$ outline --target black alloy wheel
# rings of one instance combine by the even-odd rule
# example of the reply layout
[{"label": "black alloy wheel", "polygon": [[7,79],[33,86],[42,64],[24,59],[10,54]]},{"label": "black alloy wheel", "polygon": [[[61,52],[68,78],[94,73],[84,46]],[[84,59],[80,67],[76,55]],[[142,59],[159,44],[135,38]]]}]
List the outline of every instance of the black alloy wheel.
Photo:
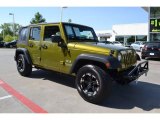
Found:
[{"label": "black alloy wheel", "polygon": [[17,60],[17,65],[18,71],[23,72],[24,70],[25,65],[24,61],[24,57],[23,59],[22,55],[19,55],[18,59]]},{"label": "black alloy wheel", "polygon": [[29,76],[31,74],[32,70],[32,66],[30,63],[29,65],[24,55],[23,54],[19,54],[17,60],[16,59],[17,65],[17,69],[19,73],[23,76]]},{"label": "black alloy wheel", "polygon": [[100,86],[100,84],[96,77],[92,74],[90,73],[86,73],[83,75],[82,76],[80,80],[80,84],[81,88],[83,91],[85,95],[90,96],[94,96],[98,93]]},{"label": "black alloy wheel", "polygon": [[76,76],[76,87],[79,93],[83,99],[89,102],[96,104],[101,102],[105,97],[109,97],[108,96],[111,91],[112,80],[111,78],[104,70],[97,66],[91,65],[86,65],[79,69],[79,70]]}]

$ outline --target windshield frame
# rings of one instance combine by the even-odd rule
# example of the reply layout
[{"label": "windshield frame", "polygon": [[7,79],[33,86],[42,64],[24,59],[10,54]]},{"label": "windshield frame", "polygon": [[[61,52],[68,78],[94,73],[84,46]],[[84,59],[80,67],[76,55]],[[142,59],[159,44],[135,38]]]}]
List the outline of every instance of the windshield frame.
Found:
[{"label": "windshield frame", "polygon": [[[67,23],[63,23],[63,27],[65,36],[67,40],[67,42],[98,42],[98,37],[97,37],[95,32],[93,28],[87,26],[75,24]],[[80,39],[76,36],[75,29],[74,31],[73,27],[77,27],[78,28],[83,27],[87,29],[91,29],[90,30],[93,36],[93,39]],[[74,36],[74,38],[73,39],[69,38],[68,37],[67,32],[65,26],[71,26]]]}]

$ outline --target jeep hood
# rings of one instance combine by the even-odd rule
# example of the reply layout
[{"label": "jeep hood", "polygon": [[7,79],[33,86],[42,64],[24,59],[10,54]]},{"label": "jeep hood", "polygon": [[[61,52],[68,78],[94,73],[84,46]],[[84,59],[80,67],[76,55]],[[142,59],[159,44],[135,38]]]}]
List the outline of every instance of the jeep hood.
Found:
[{"label": "jeep hood", "polygon": [[68,46],[69,47],[71,47],[77,49],[85,50],[89,51],[106,52],[107,49],[109,53],[110,50],[116,50],[117,51],[122,50],[129,49],[129,48],[121,46],[117,46],[115,45],[102,43],[90,42],[71,42],[73,43],[69,43]]}]

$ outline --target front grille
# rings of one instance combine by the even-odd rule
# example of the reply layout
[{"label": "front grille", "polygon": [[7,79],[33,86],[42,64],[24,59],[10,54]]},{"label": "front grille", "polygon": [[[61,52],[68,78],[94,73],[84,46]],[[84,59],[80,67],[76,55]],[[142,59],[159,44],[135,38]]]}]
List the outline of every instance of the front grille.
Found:
[{"label": "front grille", "polygon": [[130,50],[125,50],[127,51],[122,51],[120,52],[122,56],[121,62],[122,64],[122,68],[127,68],[133,65],[134,63],[135,65],[136,60],[135,62],[136,59],[134,53],[134,51]]}]

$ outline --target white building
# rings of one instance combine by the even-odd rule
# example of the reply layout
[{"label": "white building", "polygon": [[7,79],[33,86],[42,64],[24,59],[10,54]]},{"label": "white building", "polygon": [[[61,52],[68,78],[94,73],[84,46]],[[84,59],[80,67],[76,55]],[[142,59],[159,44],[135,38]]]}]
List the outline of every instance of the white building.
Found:
[{"label": "white building", "polygon": [[134,23],[132,24],[124,24],[114,25],[112,26],[112,30],[106,30],[96,31],[96,35],[97,34],[99,40],[118,41],[119,41],[125,45],[125,46],[129,45],[134,42],[137,41],[147,41],[148,37],[147,38],[148,34],[148,23]]}]

